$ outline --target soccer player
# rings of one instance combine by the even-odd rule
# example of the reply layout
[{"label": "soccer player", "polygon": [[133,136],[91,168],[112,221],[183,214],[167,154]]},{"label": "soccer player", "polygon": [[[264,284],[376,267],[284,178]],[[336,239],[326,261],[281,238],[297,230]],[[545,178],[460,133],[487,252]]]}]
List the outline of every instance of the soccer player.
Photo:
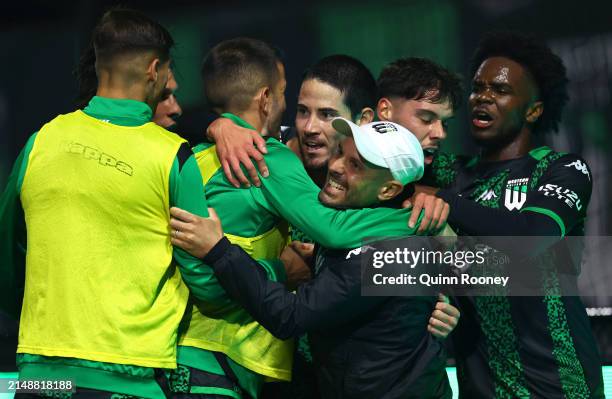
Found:
[{"label": "soccer player", "polygon": [[328,162],[341,137],[330,124],[335,117],[341,116],[359,124],[364,124],[373,121],[374,115],[373,105],[376,101],[376,82],[368,69],[357,59],[344,55],[331,55],[320,60],[305,72],[299,92],[295,124],[296,135],[286,143],[302,161],[306,170],[317,186],[322,187],[326,184]]},{"label": "soccer player", "polygon": [[[510,33],[494,33],[484,38],[474,54],[472,90],[469,99],[472,136],[481,148],[481,154],[468,160],[442,153],[433,162],[431,181],[441,188],[436,194],[450,204],[449,224],[460,234],[479,236],[547,236],[536,241],[547,250],[532,259],[534,270],[580,270],[580,257],[569,256],[565,236],[582,236],[592,187],[592,175],[585,161],[577,155],[557,152],[550,148],[535,144],[548,132],[557,130],[563,108],[568,100],[566,71],[561,59],[546,46],[532,38]],[[583,304],[578,296],[561,296],[555,274],[543,280],[544,297],[459,297],[458,301],[463,318],[455,333],[460,396],[468,398],[603,398],[601,363]],[[436,189],[423,189],[432,193]]]},{"label": "soccer player", "polygon": [[[365,65],[353,57],[342,55],[332,55],[321,59],[306,71],[299,91],[295,127],[295,136],[287,144],[303,162],[308,174],[320,188],[325,184],[327,177],[327,164],[335,147],[342,136],[330,125],[333,118],[340,116],[359,124],[371,122],[374,117],[374,110],[377,99],[377,87],[375,79]],[[415,130],[425,145],[435,142],[443,127],[441,123],[451,116],[459,102],[457,98],[461,95],[461,86],[456,76],[429,61],[410,58],[395,68],[386,67],[384,99],[380,102],[385,104],[385,116],[398,116]],[[243,141],[242,132],[247,138],[247,144],[252,134],[231,123],[225,122],[230,128],[223,128],[223,121],[219,118],[208,131],[218,141],[217,148],[220,158],[227,156],[229,160],[224,165],[233,164],[231,155],[240,150],[239,143]],[[298,390],[311,391],[314,385],[307,382],[311,372],[308,360],[310,356],[306,339],[300,337],[298,351],[294,360],[294,375],[290,387],[275,385],[267,388],[284,391],[281,395]],[[449,208],[440,200],[426,204],[422,195],[412,201],[420,209],[425,205],[425,211],[418,231],[436,230],[443,225]],[[428,329],[433,335],[444,338],[448,333],[448,325],[434,317]],[[303,242],[313,242],[312,238],[291,224],[291,238]],[[449,304],[439,302],[436,306],[440,314],[455,314],[455,309]],[[400,108],[404,102],[419,112],[417,116],[428,121],[405,117],[407,107]],[[426,66],[422,72],[413,76],[414,64]],[[413,213],[409,222],[415,224],[419,213]],[[397,105],[392,114],[388,112],[391,107],[390,101]],[[392,93],[389,87],[393,84],[399,85]],[[227,178],[232,178],[231,173],[224,167]],[[243,163],[247,157],[243,155],[238,157]],[[427,110],[428,115],[422,115],[421,109]],[[296,241],[297,246],[305,246]]]},{"label": "soccer player", "polygon": [[[293,137],[287,141],[288,147],[293,150],[303,163],[304,167],[315,184],[321,188],[325,185],[327,177],[327,166],[332,153],[336,148],[341,136],[330,124],[333,118],[340,116],[359,124],[370,123],[374,118],[373,107],[376,101],[376,81],[365,65],[355,58],[345,55],[332,55],[323,58],[306,70],[299,92]],[[290,226],[292,239],[302,242],[313,243],[312,239],[294,226]]]},{"label": "soccer player", "polygon": [[[78,83],[78,88],[79,92],[77,100],[77,104],[78,108],[82,109],[86,107],[91,99],[96,93],[98,83],[95,68],[95,49],[91,44],[84,52],[81,57],[75,73]],[[176,127],[176,120],[183,113],[175,94],[179,87],[171,69],[170,71],[167,83],[161,98],[152,117],[152,121],[160,126],[170,130]]]},{"label": "soccer player", "polygon": [[[287,242],[287,221],[298,227],[312,238],[329,248],[358,247],[365,236],[409,235],[415,231],[407,226],[410,211],[380,208],[364,210],[336,210],[319,203],[318,190],[293,152],[273,137],[267,137],[268,152],[265,158],[271,175],[261,181],[261,187],[235,188],[225,176],[214,145],[209,143],[195,147],[196,157],[201,168],[208,202],[223,217],[226,234],[255,258],[264,259],[259,263],[270,279],[278,281],[293,280],[301,273],[309,275],[309,270],[303,266],[294,270],[289,262],[288,273],[278,259]],[[211,273],[208,286],[209,298],[193,302],[186,330],[179,340],[179,369],[170,380],[176,394],[214,393],[231,397],[236,389],[256,398],[263,380],[289,380],[291,371],[292,342],[276,339],[241,307],[232,302],[215,278],[211,269],[206,269]],[[245,38],[224,41],[214,47],[205,58],[202,69],[206,100],[213,110],[237,124],[254,131],[278,132],[282,113],[285,108],[284,90],[285,86],[284,67],[275,50],[261,41]],[[189,238],[189,234],[177,228],[173,239]]]},{"label": "soccer player", "polygon": [[[463,90],[460,76],[448,70],[428,59],[413,57],[396,60],[385,66],[381,72],[377,81],[378,93],[378,100],[376,111],[380,120],[392,121],[403,126],[415,134],[419,140],[424,151],[426,171],[430,168],[434,155],[438,151],[440,143],[447,137],[447,124],[461,104]],[[411,200],[407,201],[406,206],[412,206],[413,213],[409,224],[414,225],[418,216],[425,205],[425,214],[419,230],[422,233],[430,218],[442,213],[441,219],[445,220],[449,212],[448,204],[441,202],[426,204],[427,197],[417,193]]]},{"label": "soccer player", "polygon": [[175,94],[179,88],[178,83],[175,78],[172,68],[169,72],[168,81],[162,95],[161,99],[156,108],[152,120],[155,123],[167,129],[171,130],[176,127],[176,120],[182,115],[182,109]]},{"label": "soccer player", "polygon": [[[333,55],[322,59],[306,71],[299,93],[295,125],[296,136],[286,143],[304,162],[304,166],[315,183],[320,187],[324,186],[329,157],[340,136],[331,126],[331,121],[334,117],[341,116],[358,124],[371,122],[375,118],[374,107],[379,118],[400,124],[415,134],[424,148],[426,167],[431,163],[433,155],[446,135],[447,122],[461,104],[462,88],[460,77],[429,60],[420,58],[407,58],[394,61],[383,69],[377,83],[369,71],[360,61],[346,55]],[[265,170],[263,159],[253,146],[263,147],[252,134],[220,118],[207,130],[210,138],[217,141],[218,152],[228,179],[237,183],[232,174],[233,170],[241,183],[247,179],[238,165],[242,163],[247,170],[250,178],[255,181],[256,170],[249,158],[256,159],[259,170]],[[435,201],[430,197],[418,195],[410,201],[416,211],[411,215],[410,226],[414,225],[425,204],[424,213],[418,232],[423,233],[429,229],[434,230],[442,226],[448,213],[448,206],[442,201]],[[298,231],[292,230],[292,237],[310,240]]]},{"label": "soccer player", "polygon": [[411,57],[396,60],[384,67],[377,80],[378,94],[377,114],[380,119],[397,123],[408,129],[417,136],[425,153],[425,166],[430,165],[433,159],[433,155],[439,150],[439,145],[447,136],[447,124],[461,104],[462,88],[460,77],[430,60],[422,58]]},{"label": "soccer player", "polygon": [[131,10],[115,9],[104,14],[93,32],[98,86],[96,94],[84,109],[56,117],[31,136],[16,162],[0,204],[3,270],[1,307],[13,314],[19,312],[19,286],[12,277],[23,275],[25,262],[25,290],[21,312],[17,363],[21,380],[69,381],[76,386],[76,397],[109,398],[124,395],[149,398],[165,398],[161,369],[175,369],[177,329],[188,300],[187,283],[195,297],[203,297],[199,285],[201,261],[172,248],[168,237],[169,207],[175,205],[188,207],[200,215],[207,215],[201,176],[194,157],[185,140],[149,121],[168,81],[172,38],[165,28],[141,14]]},{"label": "soccer player", "polygon": [[[339,116],[360,124],[370,123],[374,118],[374,110],[377,99],[377,88],[376,81],[366,66],[355,58],[345,55],[333,55],[323,58],[307,69],[303,78],[298,97],[295,121],[295,136],[286,143],[302,161],[308,174],[320,188],[326,184],[328,162],[339,141],[343,136],[332,127],[331,122],[334,118]],[[309,358],[306,340],[302,336],[299,341],[299,350],[294,361],[296,370],[301,375],[294,375],[292,382],[292,390],[302,385],[302,390],[308,390],[313,384],[309,385],[302,380],[310,374],[310,368],[304,360]],[[429,226],[433,231],[444,224],[444,201],[437,201],[428,207],[418,229],[424,232]],[[418,87],[432,87],[441,86],[443,94],[439,97],[446,99],[450,84],[439,85],[432,77],[430,81],[412,80],[413,84]],[[448,331],[446,323],[436,326],[439,321],[434,318],[428,329],[436,336],[445,337]],[[291,225],[291,238],[305,243],[314,241],[294,225]],[[441,302],[437,305],[441,313],[449,312],[453,315],[455,310],[451,305]],[[429,126],[419,128],[422,135],[426,136],[436,122],[432,122]],[[416,222],[417,214],[412,214],[411,221]],[[429,213],[438,206],[437,213]]]},{"label": "soccer player", "polygon": [[[316,264],[317,273],[313,280],[298,287],[295,294],[286,290],[283,284],[269,280],[264,271],[242,250],[223,237],[219,220],[197,218],[186,212],[173,210],[172,226],[189,231],[188,238],[173,241],[196,256],[204,258],[212,267],[226,291],[269,331],[282,340],[308,331],[311,341],[319,389],[323,398],[448,398],[452,397],[445,370],[445,356],[442,344],[426,331],[430,315],[436,301],[436,297],[375,297],[361,296],[362,252],[353,249],[335,250],[323,247],[317,251]],[[319,199],[328,206],[342,209],[383,206],[401,207],[405,185],[419,178],[423,172],[423,152],[415,136],[399,125],[387,122],[376,122],[359,126],[341,117],[332,122],[333,127],[347,137],[339,143],[329,162],[327,182],[319,194]]]}]

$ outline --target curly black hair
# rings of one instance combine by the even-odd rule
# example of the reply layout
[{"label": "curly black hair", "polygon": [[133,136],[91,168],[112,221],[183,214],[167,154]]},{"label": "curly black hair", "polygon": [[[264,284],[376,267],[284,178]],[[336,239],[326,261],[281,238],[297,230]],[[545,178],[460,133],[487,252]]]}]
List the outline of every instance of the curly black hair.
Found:
[{"label": "curly black hair", "polygon": [[472,77],[485,59],[497,56],[506,57],[520,64],[530,72],[536,82],[540,99],[544,105],[544,111],[532,129],[534,133],[545,133],[551,131],[557,131],[563,110],[569,99],[567,86],[569,82],[566,73],[566,69],[560,57],[553,53],[547,45],[534,37],[514,32],[491,32],[482,39],[472,58],[471,71]]},{"label": "curly black hair", "polygon": [[377,82],[378,88],[378,98],[386,97],[390,98],[397,97],[412,100],[423,100],[438,103],[448,100],[453,110],[457,110],[461,105],[463,97],[463,88],[461,76],[448,70],[428,59],[415,57],[397,59],[384,67],[380,74]]}]

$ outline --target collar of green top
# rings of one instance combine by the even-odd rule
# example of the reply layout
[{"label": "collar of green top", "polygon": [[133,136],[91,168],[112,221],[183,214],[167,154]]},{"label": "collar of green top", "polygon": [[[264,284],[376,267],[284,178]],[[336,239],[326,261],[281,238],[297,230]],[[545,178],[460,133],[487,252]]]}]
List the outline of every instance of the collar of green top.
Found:
[{"label": "collar of green top", "polygon": [[103,119],[106,117],[110,119],[116,118],[129,119],[133,120],[136,125],[141,125],[150,121],[153,114],[151,108],[146,103],[130,99],[119,99],[94,96],[83,111],[88,114]]},{"label": "collar of green top", "polygon": [[546,146],[541,146],[530,151],[529,154],[530,156],[539,161],[540,160],[550,153],[552,150],[550,147]]},{"label": "collar of green top", "polygon": [[238,116],[235,115],[231,113],[224,113],[219,116],[227,118],[231,120],[237,125],[248,129],[255,130],[256,130],[253,126],[248,123]]}]

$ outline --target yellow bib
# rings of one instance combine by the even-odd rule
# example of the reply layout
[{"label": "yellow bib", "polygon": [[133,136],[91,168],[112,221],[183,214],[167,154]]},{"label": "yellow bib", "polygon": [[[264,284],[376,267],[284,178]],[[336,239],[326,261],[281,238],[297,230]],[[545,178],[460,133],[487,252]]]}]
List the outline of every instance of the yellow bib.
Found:
[{"label": "yellow bib", "polygon": [[[293,340],[282,341],[276,338],[250,316],[245,310],[235,307],[216,312],[210,312],[204,303],[193,301],[190,320],[187,329],[179,340],[179,345],[195,347],[208,350],[222,352],[241,365],[271,380],[291,380],[293,348]],[[231,242],[240,246],[252,257],[258,259],[277,259],[287,243],[288,235],[288,225],[284,222],[257,237],[243,237],[227,234],[226,236]],[[205,185],[221,166],[216,154],[215,145],[195,154]]]},{"label": "yellow bib", "polygon": [[50,356],[69,357],[105,362],[164,368],[176,368],[177,329],[187,303],[188,291],[172,261],[172,249],[169,239],[169,176],[178,148],[184,140],[152,123],[134,127],[124,127],[110,124],[77,112],[56,117],[39,131],[30,155],[21,193],[27,228],[26,280],[19,336],[18,352]]}]

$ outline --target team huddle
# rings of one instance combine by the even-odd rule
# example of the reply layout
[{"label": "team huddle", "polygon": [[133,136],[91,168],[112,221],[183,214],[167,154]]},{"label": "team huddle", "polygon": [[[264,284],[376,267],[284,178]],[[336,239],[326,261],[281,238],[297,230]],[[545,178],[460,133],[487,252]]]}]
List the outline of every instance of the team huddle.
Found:
[{"label": "team huddle", "polygon": [[[572,270],[575,286],[580,264],[564,237],[582,235],[592,187],[592,174],[582,157],[538,145],[544,135],[557,129],[568,97],[566,72],[562,60],[537,39],[509,32],[488,34],[480,43],[472,59],[468,113],[472,137],[481,150],[476,156],[459,156],[438,150],[447,133],[447,122],[464,102],[461,77],[426,58],[401,58],[386,65],[376,80],[361,61],[346,55],[327,56],[306,69],[300,86],[294,127],[280,126],[285,108],[285,67],[279,50],[262,41],[243,37],[220,42],[205,55],[201,70],[203,99],[218,119],[203,128],[202,143],[190,143],[171,131],[182,111],[174,93],[179,84],[171,69],[172,36],[165,28],[139,12],[116,8],[103,15],[92,35],[92,45],[79,64],[80,108],[55,118],[31,136],[16,161],[0,202],[2,269],[0,309],[19,319],[17,362],[20,381],[71,380],[75,390],[18,392],[15,397],[81,398],[451,398],[445,340],[453,342],[460,398],[604,398],[599,353],[580,297],[563,295],[554,269]],[[541,270],[540,296],[454,296],[449,291],[435,296],[365,296],[361,294],[363,252],[356,251],[367,237],[450,236],[534,236],[525,251],[534,270]]]}]

